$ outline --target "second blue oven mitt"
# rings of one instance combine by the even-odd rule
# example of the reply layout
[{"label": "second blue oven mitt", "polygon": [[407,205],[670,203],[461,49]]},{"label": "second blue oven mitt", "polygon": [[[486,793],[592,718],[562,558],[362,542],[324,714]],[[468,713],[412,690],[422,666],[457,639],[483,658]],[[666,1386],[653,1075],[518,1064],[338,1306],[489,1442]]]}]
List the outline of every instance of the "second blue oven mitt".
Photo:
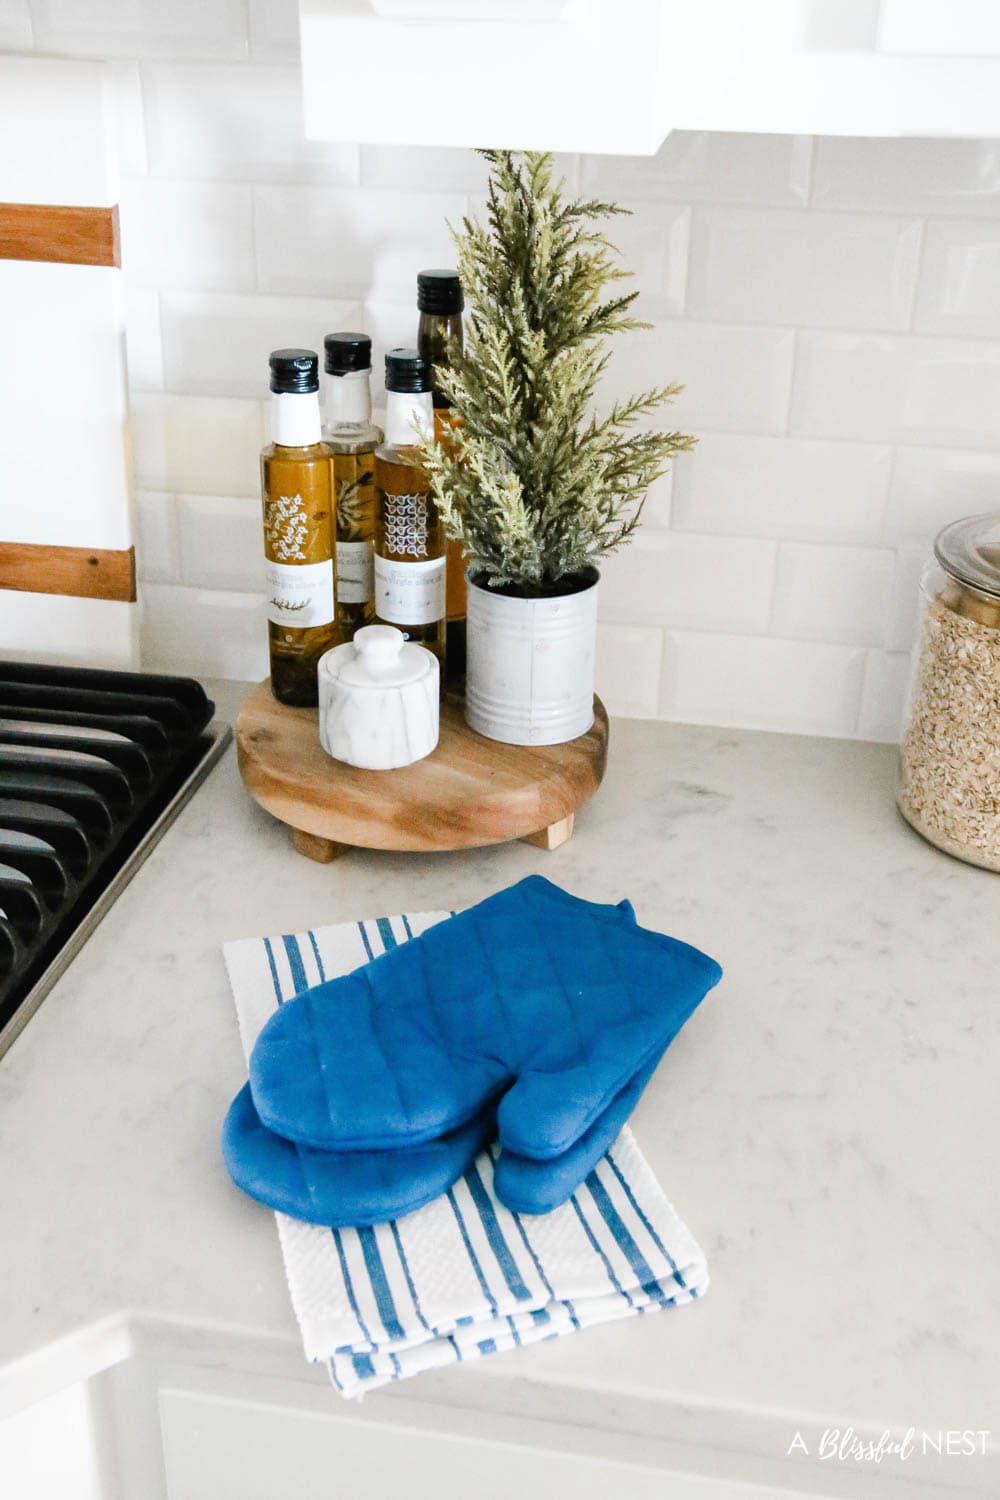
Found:
[{"label": "second blue oven mitt", "polygon": [[722,975],[718,963],[687,944],[637,926],[628,906],[595,906],[533,875],[344,976],[306,991],[281,1007],[264,1026],[250,1059],[250,1088],[257,1113],[265,1128],[297,1144],[337,1152],[410,1149],[457,1130],[497,1101],[497,1128],[502,1151],[548,1162],[573,1148],[631,1083],[652,1068],[697,1004]]},{"label": "second blue oven mitt", "polygon": [[[390,1151],[331,1152],[294,1144],[266,1129],[258,1116],[247,1084],[233,1100],[221,1134],[223,1155],[233,1181],[253,1198],[293,1217],[333,1228],[368,1226],[410,1213],[447,1190],[462,1176],[496,1131],[492,1109],[453,1132],[425,1145]],[[655,1063],[630,1082],[575,1144],[559,1156],[543,1162],[503,1151],[494,1170],[494,1187],[500,1200],[512,1211],[541,1215],[566,1202],[615,1140],[655,1069]]]}]

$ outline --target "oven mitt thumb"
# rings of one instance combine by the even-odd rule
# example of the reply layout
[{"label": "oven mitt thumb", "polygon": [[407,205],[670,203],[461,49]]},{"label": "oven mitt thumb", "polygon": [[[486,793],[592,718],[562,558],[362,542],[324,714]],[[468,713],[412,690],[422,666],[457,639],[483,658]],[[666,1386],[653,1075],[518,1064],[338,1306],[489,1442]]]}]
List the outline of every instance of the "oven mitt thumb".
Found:
[{"label": "oven mitt thumb", "polygon": [[374,959],[351,974],[302,993],[268,1019],[250,1059],[250,1087],[257,1112],[266,1129],[301,1145],[342,1152],[415,1147],[453,1131],[479,1115],[501,1094],[497,1124],[502,1148],[539,1161],[558,1157],[577,1142],[629,1082],[653,1064],[722,972],[715,961],[686,944],[638,926],[629,907],[596,905],[576,898],[539,876],[532,876]]}]

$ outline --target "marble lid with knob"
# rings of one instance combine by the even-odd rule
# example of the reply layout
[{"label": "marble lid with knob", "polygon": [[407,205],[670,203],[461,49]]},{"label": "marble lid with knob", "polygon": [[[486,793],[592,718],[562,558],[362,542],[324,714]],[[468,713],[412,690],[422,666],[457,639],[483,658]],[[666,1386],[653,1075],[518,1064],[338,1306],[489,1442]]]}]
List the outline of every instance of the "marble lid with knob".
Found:
[{"label": "marble lid with knob", "polygon": [[390,625],[371,625],[363,627],[356,632],[352,641],[331,650],[321,658],[318,669],[321,677],[336,680],[350,687],[380,689],[401,688],[419,681],[434,671],[435,658],[425,647],[407,641],[403,632]]}]

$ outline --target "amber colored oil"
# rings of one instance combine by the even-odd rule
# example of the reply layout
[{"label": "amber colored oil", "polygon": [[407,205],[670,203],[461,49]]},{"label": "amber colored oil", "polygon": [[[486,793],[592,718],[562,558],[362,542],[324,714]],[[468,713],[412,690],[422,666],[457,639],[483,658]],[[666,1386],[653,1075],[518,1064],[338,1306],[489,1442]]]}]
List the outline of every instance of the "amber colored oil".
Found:
[{"label": "amber colored oil", "polygon": [[[333,570],[332,481],[329,449],[321,442],[297,449],[271,444],[262,451],[261,462],[265,555],[270,561],[290,565],[328,562]],[[342,640],[335,617],[328,622],[301,629],[268,620],[272,692],[281,702],[295,706],[312,706],[318,702],[317,665],[322,654]]]}]

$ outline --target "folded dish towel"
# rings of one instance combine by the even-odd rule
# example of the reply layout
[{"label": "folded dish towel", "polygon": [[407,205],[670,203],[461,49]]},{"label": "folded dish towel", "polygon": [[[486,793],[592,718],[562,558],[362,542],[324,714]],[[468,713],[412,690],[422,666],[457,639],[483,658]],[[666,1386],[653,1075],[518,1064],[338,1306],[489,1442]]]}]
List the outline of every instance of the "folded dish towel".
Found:
[{"label": "folded dish towel", "polygon": [[[709,1284],[704,1255],[663,1194],[627,1127],[568,1203],[543,1216],[508,1212],[493,1193],[494,1151],[483,1152],[449,1192],[407,1216],[372,1228],[330,1230],[276,1214],[289,1288],[308,1359],[327,1362],[334,1385],[347,1397],[432,1369],[572,1333],[597,1324],[686,1302],[702,1295]],[[279,1005],[326,978],[341,975],[449,916],[439,912],[332,926],[304,933],[229,943],[223,950],[247,1058],[260,1030]]]}]

